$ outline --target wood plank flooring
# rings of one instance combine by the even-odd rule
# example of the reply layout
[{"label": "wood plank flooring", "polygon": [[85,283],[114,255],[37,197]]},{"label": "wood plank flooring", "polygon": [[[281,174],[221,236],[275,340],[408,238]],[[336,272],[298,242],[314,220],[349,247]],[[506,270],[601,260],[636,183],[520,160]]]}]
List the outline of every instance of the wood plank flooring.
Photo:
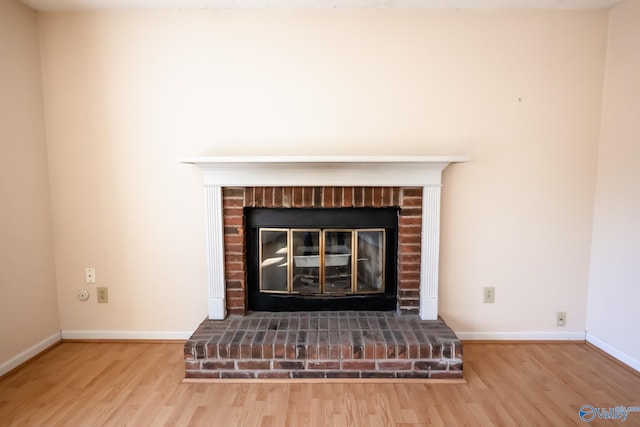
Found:
[{"label": "wood plank flooring", "polygon": [[[0,380],[0,426],[265,426],[463,426],[550,426],[583,425],[577,410],[585,403],[595,407],[640,406],[640,376],[620,366],[586,344],[465,344],[464,369],[467,384],[273,384],[183,384],[184,368],[181,343],[64,343]],[[596,420],[589,425],[640,425],[640,413],[630,413],[626,423]]]}]

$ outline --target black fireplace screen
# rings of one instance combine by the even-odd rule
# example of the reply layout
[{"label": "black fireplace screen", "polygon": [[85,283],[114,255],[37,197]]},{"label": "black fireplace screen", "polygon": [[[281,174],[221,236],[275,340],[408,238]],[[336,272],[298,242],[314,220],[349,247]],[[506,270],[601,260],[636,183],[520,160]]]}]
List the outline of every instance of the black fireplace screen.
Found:
[{"label": "black fireplace screen", "polygon": [[396,309],[397,212],[395,208],[326,209],[253,209],[247,208],[247,251],[249,282],[249,308],[256,310],[288,310],[377,309]]}]

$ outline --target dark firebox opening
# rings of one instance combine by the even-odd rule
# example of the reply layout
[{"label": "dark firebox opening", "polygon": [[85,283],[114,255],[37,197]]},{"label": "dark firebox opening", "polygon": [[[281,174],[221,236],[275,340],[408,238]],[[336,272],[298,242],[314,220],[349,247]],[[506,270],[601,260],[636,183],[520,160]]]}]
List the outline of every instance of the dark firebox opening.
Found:
[{"label": "dark firebox opening", "polygon": [[[399,208],[394,207],[378,208],[313,208],[309,209],[297,208],[245,208],[248,287],[248,309],[256,311],[312,311],[365,310],[391,311],[397,309],[397,264],[398,242],[398,220]],[[327,235],[327,230],[350,230],[354,235],[371,233],[371,230],[384,230],[384,282],[379,292],[361,294],[349,291],[340,292],[298,293],[289,286],[289,292],[273,292],[261,287],[261,270],[264,266],[264,260],[261,260],[260,230],[294,230],[316,231],[318,235]],[[357,269],[356,262],[362,261],[354,258],[351,264]],[[286,261],[282,261],[282,267],[287,268]],[[294,260],[291,255],[289,262],[293,265]],[[353,256],[354,252],[349,252],[348,256]],[[354,277],[354,291],[356,278]]]}]

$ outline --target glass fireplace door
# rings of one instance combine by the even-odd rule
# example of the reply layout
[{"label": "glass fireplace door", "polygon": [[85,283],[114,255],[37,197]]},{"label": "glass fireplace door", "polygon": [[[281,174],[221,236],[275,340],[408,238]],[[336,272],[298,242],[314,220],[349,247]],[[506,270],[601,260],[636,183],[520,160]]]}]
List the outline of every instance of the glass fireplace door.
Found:
[{"label": "glass fireplace door", "polygon": [[321,259],[320,255],[321,243],[321,234],[319,230],[292,230],[293,271],[292,272],[292,292],[302,294],[316,294],[321,293]]},{"label": "glass fireplace door", "polygon": [[259,233],[260,263],[259,272],[260,292],[306,295],[349,295],[385,292],[385,229],[291,229],[261,228]]},{"label": "glass fireplace door", "polygon": [[323,279],[324,286],[323,293],[328,294],[336,293],[341,294],[352,293],[353,289],[352,281],[353,273],[352,257],[353,237],[353,231],[347,230],[324,230],[324,281]]}]

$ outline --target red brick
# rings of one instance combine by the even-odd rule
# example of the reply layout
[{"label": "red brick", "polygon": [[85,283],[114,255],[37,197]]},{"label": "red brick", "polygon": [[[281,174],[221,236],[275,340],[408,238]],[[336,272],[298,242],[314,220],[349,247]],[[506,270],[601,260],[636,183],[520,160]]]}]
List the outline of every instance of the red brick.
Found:
[{"label": "red brick", "polygon": [[398,241],[399,241],[401,245],[404,244],[408,244],[419,245],[422,241],[420,234],[402,234],[398,237]]},{"label": "red brick", "polygon": [[230,360],[226,361],[210,360],[206,360],[202,362],[202,369],[207,370],[211,370],[234,369],[234,361]]},{"label": "red brick", "polygon": [[293,193],[293,187],[284,187],[283,192],[282,201],[282,203],[281,207],[288,208],[292,207]]},{"label": "red brick", "polygon": [[275,360],[271,363],[273,364],[273,369],[296,370],[303,370],[305,367],[305,363],[302,361],[291,361]]},{"label": "red brick", "polygon": [[333,191],[332,187],[324,187],[322,195],[322,206],[325,208],[330,208],[332,207]]},{"label": "red brick", "polygon": [[402,206],[405,207],[421,207],[422,205],[422,197],[404,197],[402,202]]},{"label": "red brick", "polygon": [[403,188],[402,191],[402,196],[405,197],[422,197],[422,189],[420,188]]},{"label": "red brick", "polygon": [[244,190],[244,206],[252,207],[254,204],[254,188],[252,187],[245,187]]},{"label": "red brick", "polygon": [[243,244],[244,242],[244,237],[239,235],[225,235],[224,238],[224,243],[227,244]]},{"label": "red brick", "polygon": [[400,211],[400,216],[421,216],[422,214],[422,210],[418,208],[413,208],[415,207],[408,208],[402,207]]},{"label": "red brick", "polygon": [[383,204],[382,187],[377,187],[373,188],[373,198],[372,203],[374,207],[381,207]]},{"label": "red brick", "polygon": [[242,306],[232,306],[230,303],[227,307],[227,313],[230,315],[238,315],[243,316],[246,314],[246,310],[243,302]]},{"label": "red brick", "polygon": [[195,371],[187,370],[185,373],[185,378],[220,378],[220,372],[218,371]]},{"label": "red brick", "polygon": [[292,195],[293,193],[292,202],[292,206],[297,208],[302,207],[303,203],[303,188],[301,187],[294,187],[293,190]]},{"label": "red brick", "polygon": [[333,187],[333,199],[332,206],[338,208],[342,207],[343,195],[343,187]]},{"label": "red brick", "polygon": [[244,370],[263,370],[270,369],[270,360],[250,360],[248,361],[237,361],[237,369]]},{"label": "red brick", "polygon": [[344,187],[343,190],[343,201],[341,207],[352,207],[353,205],[353,187]]},{"label": "red brick", "polygon": [[364,190],[364,206],[367,207],[372,207],[373,205],[373,188],[371,187],[365,187]]},{"label": "red brick", "polygon": [[344,359],[352,359],[353,357],[352,349],[351,346],[347,345],[344,343],[342,343],[341,348],[341,358]]},{"label": "red brick", "polygon": [[399,283],[399,287],[402,289],[418,289],[420,288],[420,284],[419,280],[412,280],[410,281],[406,280],[408,281],[403,281]]},{"label": "red brick", "polygon": [[244,211],[242,207],[229,207],[223,209],[223,214],[224,218],[229,217],[241,217],[244,215]]},{"label": "red brick", "polygon": [[383,190],[383,196],[382,194],[383,202],[383,206],[392,206],[393,204],[393,188],[391,187],[384,187]]},{"label": "red brick", "polygon": [[313,207],[313,187],[304,187],[303,190],[303,201],[302,206],[305,207]]},{"label": "red brick", "polygon": [[[399,225],[404,227],[405,226],[411,227],[412,226],[420,226],[421,228],[422,222],[422,217],[420,216],[414,216],[410,217],[406,216],[400,216],[399,221]],[[409,227],[407,231],[408,231],[412,230]]]},{"label": "red brick", "polygon": [[243,198],[233,199],[229,199],[225,198],[224,200],[223,198],[223,208],[235,208],[242,207],[244,206],[244,202]]},{"label": "red brick", "polygon": [[273,207],[280,207],[282,206],[283,196],[283,187],[274,187],[273,192]]},{"label": "red brick", "polygon": [[342,363],[342,369],[349,370],[375,370],[375,361],[371,360],[343,360]]},{"label": "red brick", "polygon": [[340,362],[338,361],[307,361],[307,369],[314,370],[340,369]]},{"label": "red brick", "polygon": [[245,276],[244,272],[239,271],[237,272],[231,271],[227,271],[225,274],[227,280],[245,280]]},{"label": "red brick", "polygon": [[225,216],[224,219],[224,223],[225,227],[233,226],[238,227],[244,227],[244,218],[240,216]]},{"label": "red brick", "polygon": [[196,370],[200,369],[200,361],[194,360],[186,360],[185,363],[185,369],[190,370]]},{"label": "red brick", "polygon": [[322,207],[323,205],[323,187],[314,187],[313,192],[313,203],[314,207]]},{"label": "red brick", "polygon": [[396,187],[394,187],[393,190],[392,198],[393,202],[392,201],[393,206],[400,206],[400,195],[401,191],[400,188]]},{"label": "red brick", "polygon": [[273,207],[273,187],[264,187],[263,202],[264,207]]},{"label": "red brick", "polygon": [[420,277],[420,273],[418,272],[403,272],[405,271],[398,273],[398,279],[400,282],[415,281],[419,281]]},{"label": "red brick", "polygon": [[364,188],[362,187],[354,187],[354,191],[353,202],[354,207],[360,207],[364,206]]},{"label": "red brick", "polygon": [[220,372],[220,378],[239,379],[244,379],[255,378],[255,373],[251,371],[222,371],[224,372]]},{"label": "red brick", "polygon": [[403,254],[399,254],[398,259],[399,257],[398,261],[401,263],[419,263],[420,261],[420,255],[418,254],[409,254],[401,253]]},{"label": "red brick", "polygon": [[268,379],[284,379],[292,377],[289,371],[263,371],[261,372],[256,372],[257,378]]},{"label": "red brick", "polygon": [[245,294],[243,289],[233,289],[227,288],[226,291],[227,298],[232,299],[236,298],[237,299],[244,298],[244,294]]},{"label": "red brick", "polygon": [[329,378],[358,378],[360,377],[360,373],[356,371],[327,371],[326,373],[326,377]]},{"label": "red brick", "polygon": [[234,198],[243,198],[244,196],[244,188],[242,187],[223,187],[223,197]]},{"label": "red brick", "polygon": [[381,370],[393,370],[397,371],[402,370],[412,370],[412,361],[406,360],[408,361],[378,361],[378,368]]}]

